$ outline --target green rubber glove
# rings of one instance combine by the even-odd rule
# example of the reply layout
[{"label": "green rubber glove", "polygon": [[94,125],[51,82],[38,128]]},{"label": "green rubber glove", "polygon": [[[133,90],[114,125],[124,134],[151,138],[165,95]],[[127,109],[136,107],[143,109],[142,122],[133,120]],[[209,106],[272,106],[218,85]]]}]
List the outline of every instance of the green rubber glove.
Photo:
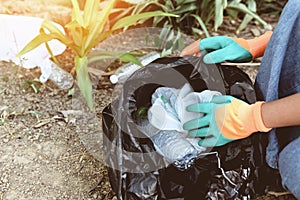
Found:
[{"label": "green rubber glove", "polygon": [[220,146],[235,140],[245,138],[249,136],[255,132],[267,132],[271,130],[271,128],[265,126],[262,117],[262,110],[261,112],[262,105],[266,102],[259,101],[251,105],[241,100],[235,98],[231,96],[215,96],[210,102],[206,103],[193,104],[187,107],[187,111],[194,112],[199,112],[205,114],[203,117],[186,122],[183,126],[184,129],[189,131],[189,135],[193,137],[199,137],[200,139],[198,143],[201,146]]},{"label": "green rubber glove", "polygon": [[[247,62],[259,57],[263,56],[264,52],[269,41],[272,35],[272,31],[267,31],[262,35],[258,37],[252,38],[254,39],[233,38],[228,37],[224,36],[216,36],[195,41],[182,50],[180,56],[184,56],[193,55],[199,56],[204,55],[204,62],[208,64],[224,62],[224,61],[243,62]],[[211,52],[207,54],[207,52]]]},{"label": "green rubber glove", "polygon": [[198,143],[199,146],[221,146],[233,141],[235,140],[224,137],[220,131],[216,122],[215,110],[227,104],[229,104],[234,97],[230,96],[214,96],[211,102],[207,103],[194,104],[187,107],[187,111],[192,112],[201,112],[207,114],[203,117],[186,122],[183,126],[184,129],[189,131],[189,135],[192,137],[199,137],[200,139]]},{"label": "green rubber glove", "polygon": [[235,41],[235,40],[225,36],[216,36],[214,37],[206,38],[200,41],[199,44],[201,53],[205,50],[210,50],[208,51],[214,50],[204,56],[203,61],[208,64],[224,62],[225,61],[246,62],[248,62],[252,60],[252,54],[247,50]]}]

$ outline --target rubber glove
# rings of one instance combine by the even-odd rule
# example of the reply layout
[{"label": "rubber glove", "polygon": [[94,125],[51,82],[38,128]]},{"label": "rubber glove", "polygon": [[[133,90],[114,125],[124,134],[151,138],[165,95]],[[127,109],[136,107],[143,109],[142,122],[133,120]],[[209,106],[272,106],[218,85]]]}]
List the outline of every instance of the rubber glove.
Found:
[{"label": "rubber glove", "polygon": [[261,36],[253,39],[248,40],[241,38],[232,38],[224,36],[216,36],[199,40],[193,43],[185,48],[180,55],[183,56],[196,54],[199,55],[199,53],[204,54],[203,52],[207,51],[211,52],[205,55],[203,59],[205,63],[210,64],[214,63],[218,63],[226,61],[247,62],[259,57],[263,56],[266,47],[272,34],[272,31],[268,31]]},{"label": "rubber glove", "polygon": [[237,99],[231,96],[215,96],[210,103],[206,103],[194,104],[187,107],[187,111],[204,113],[206,115],[204,117],[196,119],[186,122],[183,126],[184,129],[189,131],[189,135],[193,137],[199,137],[201,138],[198,143],[201,146],[220,146],[230,142],[250,136],[252,133],[260,131],[261,132],[267,132],[272,129],[266,127],[263,122],[261,112],[261,107],[264,102],[257,102],[254,104],[250,105],[243,101]]}]

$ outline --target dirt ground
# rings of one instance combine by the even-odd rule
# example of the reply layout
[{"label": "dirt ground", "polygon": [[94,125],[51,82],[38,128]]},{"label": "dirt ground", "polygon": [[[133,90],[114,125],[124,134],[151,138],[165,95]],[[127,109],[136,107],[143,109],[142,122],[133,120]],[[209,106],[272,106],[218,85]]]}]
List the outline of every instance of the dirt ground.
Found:
[{"label": "dirt ground", "polygon": [[[101,150],[102,143],[101,116],[101,111],[111,100],[113,87],[105,78],[95,85],[94,90],[96,106],[95,113],[88,113],[83,111],[81,102],[71,90],[59,90],[52,83],[42,84],[35,80],[39,75],[39,69],[26,70],[12,63],[0,62],[0,186],[0,200],[17,200],[72,199],[118,199],[111,190]],[[63,1],[55,0],[48,2],[35,0],[35,5],[29,4],[33,1],[20,0],[16,1],[1,0],[0,9],[2,13],[23,14],[48,18],[63,24],[68,20],[70,9]],[[131,50],[145,44],[143,38],[139,38],[135,35],[128,34],[127,42],[115,37],[120,50]],[[60,57],[66,70],[73,67],[72,57],[68,51]],[[262,30],[250,28],[239,34],[249,37],[257,36]],[[242,67],[250,76],[254,80],[258,67],[250,68]],[[116,44],[109,41],[98,48],[116,49]],[[228,34],[228,28],[221,28],[217,34]],[[280,199],[270,195],[266,199]],[[98,66],[99,70],[104,70],[106,66]],[[293,199],[288,194],[283,199]],[[224,27],[233,25],[229,22]],[[60,13],[58,16],[52,13]],[[277,19],[269,19],[273,22]],[[55,2],[60,2],[58,6]]]},{"label": "dirt ground", "polygon": [[[94,136],[90,133],[86,132],[86,124],[82,124],[80,120],[76,120],[74,108],[72,98],[68,96],[67,91],[53,90],[45,86],[38,83],[36,85],[39,89],[38,93],[34,92],[28,83],[35,78],[30,74],[29,75],[18,67],[10,63],[0,63],[0,94],[1,98],[0,105],[0,147],[0,199],[112,199],[113,196],[111,192],[104,165],[97,159],[91,155],[83,144],[86,140],[84,134],[88,134],[89,138]],[[110,89],[100,89],[96,95],[100,103],[96,106],[99,113],[110,100]],[[91,192],[96,186],[100,187],[98,195]],[[99,136],[97,143],[99,143],[100,134],[100,127],[94,128]],[[98,153],[98,159],[101,155],[101,150],[99,145]]]}]

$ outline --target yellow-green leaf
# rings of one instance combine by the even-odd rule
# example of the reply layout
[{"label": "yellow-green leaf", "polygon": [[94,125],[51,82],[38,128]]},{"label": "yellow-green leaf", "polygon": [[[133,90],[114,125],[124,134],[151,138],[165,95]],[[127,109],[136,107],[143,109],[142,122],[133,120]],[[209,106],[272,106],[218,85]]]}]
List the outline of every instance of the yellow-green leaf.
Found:
[{"label": "yellow-green leaf", "polygon": [[131,16],[128,16],[121,19],[116,23],[114,25],[112,28],[112,30],[116,30],[119,29],[133,25],[139,21],[139,20],[152,17],[161,16],[179,17],[178,15],[170,14],[172,13],[167,13],[160,11],[155,11],[151,12],[147,12]]},{"label": "yellow-green leaf", "polygon": [[60,35],[58,36],[62,38],[66,37],[64,33],[52,22],[48,20],[44,20],[42,23],[41,27],[47,30],[51,33],[56,33],[54,34]]},{"label": "yellow-green leaf", "polygon": [[88,64],[86,55],[85,57],[80,57],[76,56],[75,59],[75,63],[77,78],[79,88],[88,105],[88,107],[92,110],[94,110],[93,100],[92,89],[92,84],[89,77],[88,72],[88,68],[87,64]]},{"label": "yellow-green leaf", "polygon": [[129,53],[126,53],[120,56],[120,61],[125,62],[131,62],[139,66],[143,66],[141,62],[135,57]]},{"label": "yellow-green leaf", "polygon": [[91,50],[93,48],[98,44],[108,37],[112,32],[109,30],[110,31],[105,31],[100,34],[91,42],[89,46],[85,47],[85,54],[87,55]]},{"label": "yellow-green leaf", "polygon": [[76,20],[81,26],[84,26],[84,23],[80,8],[77,0],[71,0],[72,2],[73,7],[72,12],[72,20]]},{"label": "yellow-green leaf", "polygon": [[71,37],[73,41],[76,46],[80,46],[82,43],[82,33],[81,28],[77,21],[74,21],[70,22],[70,23],[66,25],[67,30],[68,28],[69,36],[71,36]]},{"label": "yellow-green leaf", "polygon": [[[93,43],[93,40],[97,40],[96,39],[101,32],[103,32],[103,28],[105,24],[106,23],[109,16],[110,12],[112,9],[116,1],[117,0],[112,0],[108,2],[107,3],[105,7],[101,12],[99,17],[98,20],[97,18],[98,22],[94,27],[90,27],[91,29],[84,46],[85,50],[86,49]],[[86,52],[86,54],[88,53],[90,52]]]},{"label": "yellow-green leaf", "polygon": [[223,23],[223,11],[224,13],[223,1],[221,0],[215,0],[215,16],[214,29],[217,30],[219,26]]},{"label": "yellow-green leaf", "polygon": [[43,43],[47,42],[53,39],[53,36],[48,34],[42,33],[41,34],[37,36],[28,43],[17,55],[18,57],[36,48]]},{"label": "yellow-green leaf", "polygon": [[87,0],[85,5],[84,12],[84,23],[85,27],[87,27],[94,23],[96,20],[97,13],[99,10],[99,1],[95,0]]}]

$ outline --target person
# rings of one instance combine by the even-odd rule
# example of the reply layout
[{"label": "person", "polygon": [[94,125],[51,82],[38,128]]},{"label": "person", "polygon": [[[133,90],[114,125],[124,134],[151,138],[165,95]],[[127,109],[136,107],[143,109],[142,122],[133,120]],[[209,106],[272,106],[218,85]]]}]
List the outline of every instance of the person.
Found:
[{"label": "person", "polygon": [[267,32],[261,36],[250,40],[246,40],[241,38],[231,38],[224,36],[216,36],[197,41],[188,46],[182,51],[181,56],[194,55],[202,55],[204,50],[210,50],[203,57],[204,62],[209,63],[219,63],[225,61],[235,61],[239,62],[250,61],[255,58],[263,56],[262,62],[256,78],[255,85],[256,94],[259,101],[251,105],[246,103],[231,96],[225,96],[214,97],[210,102],[191,105],[187,107],[187,111],[205,113],[204,117],[192,120],[184,124],[184,129],[188,130],[190,135],[194,137],[199,137],[199,145],[206,146],[220,146],[235,140],[245,138],[256,132],[262,132],[268,135],[269,140],[266,152],[266,160],[269,166],[278,169],[282,180],[282,185],[294,195],[298,199],[300,199],[300,113],[300,19],[300,4],[298,0],[289,0],[283,10],[276,28],[273,33]]}]

